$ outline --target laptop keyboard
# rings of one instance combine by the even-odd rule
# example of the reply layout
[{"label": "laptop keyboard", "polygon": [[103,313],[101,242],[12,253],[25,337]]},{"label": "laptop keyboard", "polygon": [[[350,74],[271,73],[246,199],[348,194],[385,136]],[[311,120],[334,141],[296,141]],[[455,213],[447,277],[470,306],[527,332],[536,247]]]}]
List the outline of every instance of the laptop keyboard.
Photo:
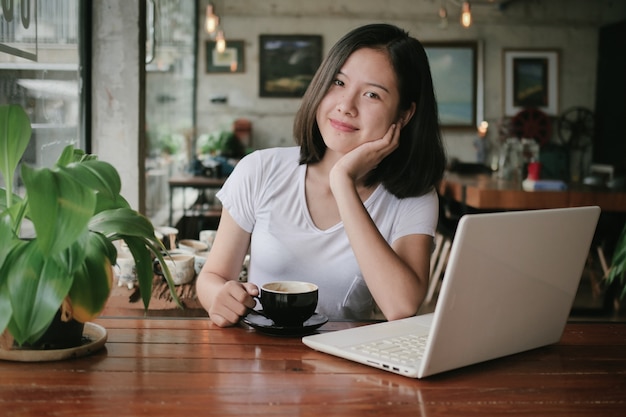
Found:
[{"label": "laptop keyboard", "polygon": [[428,337],[428,335],[406,335],[388,339],[374,341],[354,346],[350,349],[380,358],[398,361],[399,363],[408,364],[419,361],[423,355]]}]

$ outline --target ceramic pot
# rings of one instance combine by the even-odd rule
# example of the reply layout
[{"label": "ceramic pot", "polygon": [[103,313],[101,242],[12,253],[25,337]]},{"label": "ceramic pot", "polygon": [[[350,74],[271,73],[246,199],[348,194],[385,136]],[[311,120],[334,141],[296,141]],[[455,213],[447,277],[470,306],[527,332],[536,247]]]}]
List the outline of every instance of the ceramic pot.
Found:
[{"label": "ceramic pot", "polygon": [[61,312],[58,311],[50,325],[44,334],[35,342],[31,344],[25,344],[24,347],[35,349],[47,350],[54,349],[64,349],[76,347],[81,345],[83,336],[84,324],[75,320],[71,320],[67,322],[61,321]]},{"label": "ceramic pot", "polygon": [[[95,323],[88,322],[84,324],[75,321],[66,323],[62,321],[57,317],[44,336],[35,343],[29,345],[17,346],[7,329],[0,337],[0,360],[5,360],[19,362],[41,362],[65,360],[90,355],[104,347],[107,340],[107,332],[105,328]],[[78,331],[82,328],[82,334]]]}]

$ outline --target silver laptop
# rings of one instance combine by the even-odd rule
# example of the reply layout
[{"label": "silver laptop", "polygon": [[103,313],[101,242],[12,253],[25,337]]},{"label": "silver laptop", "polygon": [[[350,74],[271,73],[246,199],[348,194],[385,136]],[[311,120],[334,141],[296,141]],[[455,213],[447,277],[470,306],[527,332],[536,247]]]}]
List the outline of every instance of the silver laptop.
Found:
[{"label": "silver laptop", "polygon": [[[302,341],[313,349],[409,377],[419,378],[555,343],[560,340],[576,294],[600,213],[600,207],[587,207],[464,215],[459,222],[434,313],[338,331],[305,336]],[[397,346],[398,339],[410,346]]]}]

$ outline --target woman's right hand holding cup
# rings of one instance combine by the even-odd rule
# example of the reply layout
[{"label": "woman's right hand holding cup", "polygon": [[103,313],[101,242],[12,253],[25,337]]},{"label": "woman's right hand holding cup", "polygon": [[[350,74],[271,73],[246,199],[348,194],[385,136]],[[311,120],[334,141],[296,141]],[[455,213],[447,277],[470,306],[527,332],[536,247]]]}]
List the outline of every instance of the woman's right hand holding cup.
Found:
[{"label": "woman's right hand holding cup", "polygon": [[243,283],[236,281],[227,281],[217,293],[208,312],[212,322],[221,327],[231,326],[237,323],[241,317],[246,315],[250,309],[255,307],[256,303],[255,297],[259,296],[259,289],[255,284],[249,283]]}]

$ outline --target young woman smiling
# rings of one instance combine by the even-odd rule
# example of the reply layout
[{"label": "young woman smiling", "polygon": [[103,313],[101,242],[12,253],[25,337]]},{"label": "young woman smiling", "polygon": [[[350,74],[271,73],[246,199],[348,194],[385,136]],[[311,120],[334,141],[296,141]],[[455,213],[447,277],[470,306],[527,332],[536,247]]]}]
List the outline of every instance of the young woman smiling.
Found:
[{"label": "young woman smiling", "polygon": [[[416,314],[428,287],[430,254],[438,217],[438,199],[434,186],[441,179],[445,165],[445,154],[440,136],[437,110],[428,60],[420,42],[398,27],[386,24],[371,24],[354,29],[336,43],[322,63],[306,92],[294,123],[294,136],[298,146],[259,150],[242,159],[218,195],[224,207],[215,242],[197,281],[198,297],[214,323],[220,326],[234,325],[256,303],[254,297],[263,283],[276,280],[311,281],[319,287],[318,312],[332,319],[370,319],[376,304],[389,321]],[[244,257],[250,252],[249,280],[245,284],[237,281]]]}]

